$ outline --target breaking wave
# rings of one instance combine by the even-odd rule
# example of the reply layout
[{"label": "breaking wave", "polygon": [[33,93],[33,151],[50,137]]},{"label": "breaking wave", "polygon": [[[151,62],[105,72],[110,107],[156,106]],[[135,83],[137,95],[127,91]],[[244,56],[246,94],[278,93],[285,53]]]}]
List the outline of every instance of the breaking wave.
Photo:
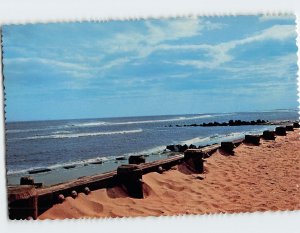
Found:
[{"label": "breaking wave", "polygon": [[76,133],[62,133],[47,135],[41,135],[29,137],[21,138],[16,138],[11,140],[27,140],[46,139],[69,138],[88,137],[106,135],[123,134],[140,133],[144,131],[141,129],[137,129],[136,130],[132,130],[116,131],[100,132]]}]

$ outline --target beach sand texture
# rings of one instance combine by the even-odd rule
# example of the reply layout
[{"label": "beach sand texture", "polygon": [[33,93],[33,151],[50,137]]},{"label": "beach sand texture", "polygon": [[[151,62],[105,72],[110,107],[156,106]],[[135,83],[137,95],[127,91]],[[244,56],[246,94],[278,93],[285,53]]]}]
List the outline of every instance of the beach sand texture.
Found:
[{"label": "beach sand texture", "polygon": [[243,144],[236,148],[234,156],[227,156],[216,151],[210,158],[206,159],[204,174],[195,174],[184,165],[179,165],[161,174],[154,172],[143,175],[145,199],[139,199],[129,198],[125,191],[120,187],[96,190],[87,195],[80,193],[76,199],[69,197],[61,204],[57,204],[39,216],[39,219],[62,219],[69,218],[102,217],[143,216],[177,215],[184,214],[224,213],[285,210],[300,210],[300,152],[299,129],[292,132],[288,132],[287,136],[277,137],[275,141],[269,141],[261,140],[261,146],[252,146]]}]

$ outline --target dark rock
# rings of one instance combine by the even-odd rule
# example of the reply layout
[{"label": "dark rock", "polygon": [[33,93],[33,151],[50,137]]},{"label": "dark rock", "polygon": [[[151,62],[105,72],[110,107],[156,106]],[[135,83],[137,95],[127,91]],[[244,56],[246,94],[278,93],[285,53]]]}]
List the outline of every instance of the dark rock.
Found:
[{"label": "dark rock", "polygon": [[266,140],[275,140],[275,133],[276,132],[267,130],[263,132],[263,138]]},{"label": "dark rock", "polygon": [[175,146],[175,152],[183,152],[183,150],[182,145],[178,144]]},{"label": "dark rock", "polygon": [[173,152],[175,151],[175,145],[167,145],[166,148],[167,149]]},{"label": "dark rock", "polygon": [[146,161],[145,157],[142,155],[134,155],[130,156],[128,160],[129,162],[129,164],[138,164],[145,163]]},{"label": "dark rock", "polygon": [[21,177],[20,180],[20,185],[34,185],[34,178],[30,176],[25,176],[27,177]]},{"label": "dark rock", "polygon": [[34,169],[27,172],[30,174],[34,174],[48,172],[52,170],[48,168],[41,168],[39,169]]},{"label": "dark rock", "polygon": [[277,127],[276,127],[275,131],[276,135],[281,136],[286,136],[286,128],[281,126]]},{"label": "dark rock", "polygon": [[122,160],[126,160],[125,156],[118,156],[120,157],[116,157],[115,160],[119,161]]},{"label": "dark rock", "polygon": [[241,120],[236,120],[235,123],[235,125],[239,126],[243,124],[242,123]]},{"label": "dark rock", "polygon": [[76,167],[76,165],[68,165],[63,167],[65,169],[71,169]]},{"label": "dark rock", "polygon": [[196,146],[192,144],[189,146],[189,149],[197,149],[197,146]]},{"label": "dark rock", "polygon": [[259,145],[260,140],[260,136],[258,135],[245,135],[245,142],[248,143],[255,145]]}]

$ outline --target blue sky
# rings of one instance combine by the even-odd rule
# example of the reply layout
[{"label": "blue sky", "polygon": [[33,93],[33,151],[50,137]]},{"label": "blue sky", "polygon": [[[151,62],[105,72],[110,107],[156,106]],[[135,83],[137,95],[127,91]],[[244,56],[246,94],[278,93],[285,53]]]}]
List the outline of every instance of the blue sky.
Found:
[{"label": "blue sky", "polygon": [[161,115],[197,113],[259,111],[282,108],[297,108],[297,63],[296,28],[294,16],[261,16],[196,17],[184,18],[97,22],[13,25],[3,26],[4,66],[6,101],[6,116],[8,121],[58,119],[91,118],[121,116]]}]

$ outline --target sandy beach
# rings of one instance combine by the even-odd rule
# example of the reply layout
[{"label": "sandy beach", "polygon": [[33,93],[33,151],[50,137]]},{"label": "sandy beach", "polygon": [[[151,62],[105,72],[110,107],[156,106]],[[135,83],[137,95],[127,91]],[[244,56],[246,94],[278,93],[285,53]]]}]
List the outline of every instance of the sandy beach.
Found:
[{"label": "sandy beach", "polygon": [[147,216],[218,213],[224,213],[287,210],[300,210],[300,152],[299,129],[293,132],[288,132],[287,136],[278,136],[275,141],[269,141],[261,140],[261,146],[241,145],[235,149],[235,155],[227,156],[217,151],[210,157],[206,159],[204,174],[196,174],[191,171],[183,164],[175,166],[162,174],[154,172],[143,175],[145,199],[131,199],[121,187],[117,187],[93,191],[88,195],[80,193],[76,199],[69,197],[61,204],[57,204],[39,216],[39,219],[54,219],[100,217]]}]

